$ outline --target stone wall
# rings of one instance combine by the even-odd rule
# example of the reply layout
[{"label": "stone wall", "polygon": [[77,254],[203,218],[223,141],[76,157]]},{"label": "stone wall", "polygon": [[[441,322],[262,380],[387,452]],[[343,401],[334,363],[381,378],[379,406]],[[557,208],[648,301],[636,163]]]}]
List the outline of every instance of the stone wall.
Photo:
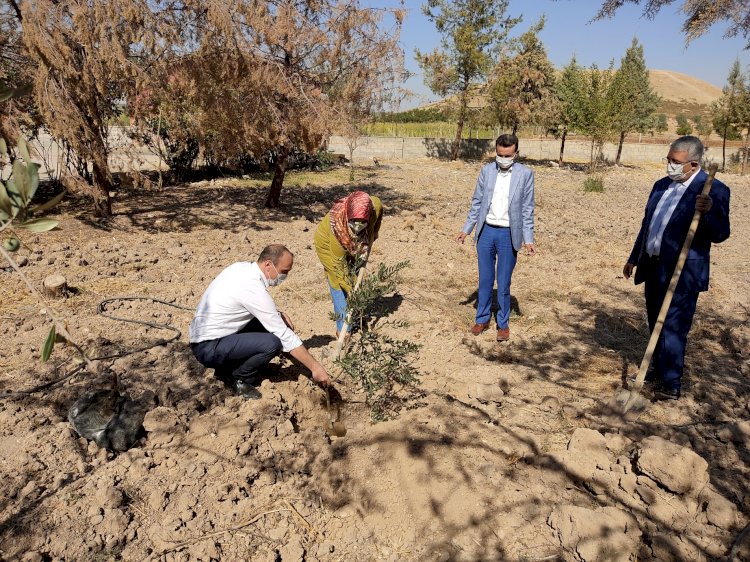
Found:
[{"label": "stone wall", "polygon": [[[448,139],[413,137],[361,137],[354,151],[354,159],[364,159],[369,160],[374,157],[383,160],[405,160],[423,158],[449,158],[452,140]],[[668,152],[668,145],[664,144],[628,143],[623,146],[621,163],[628,164],[660,163]],[[560,148],[560,139],[521,138],[519,142],[521,155],[526,158],[537,160],[557,160]],[[493,140],[468,139],[462,141],[459,156],[465,159],[483,159],[492,155]],[[564,154],[565,161],[586,162],[590,159],[591,142],[567,139]],[[328,145],[330,151],[349,156],[349,149],[345,137],[331,136]],[[604,148],[604,155],[607,160],[614,162],[617,149],[617,144],[605,143]],[[706,154],[706,160],[721,162],[721,148],[709,148]],[[737,157],[739,149],[727,150],[727,161]]]}]

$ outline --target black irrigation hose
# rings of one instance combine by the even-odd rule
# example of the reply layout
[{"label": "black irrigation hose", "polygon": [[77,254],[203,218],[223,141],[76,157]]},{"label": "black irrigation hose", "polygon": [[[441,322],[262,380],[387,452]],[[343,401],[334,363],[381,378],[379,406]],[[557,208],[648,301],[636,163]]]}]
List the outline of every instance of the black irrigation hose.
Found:
[{"label": "black irrigation hose", "polygon": [[112,302],[119,301],[129,301],[144,300],[166,305],[183,310],[193,311],[194,309],[171,303],[160,299],[143,296],[129,296],[127,297],[115,297],[103,300],[99,304],[97,308],[97,313],[107,318],[115,320],[143,325],[154,328],[171,330],[175,333],[170,339],[158,341],[145,347],[122,353],[106,356],[93,358],[92,361],[97,360],[104,360],[122,357],[127,355],[144,351],[160,345],[166,345],[181,338],[182,333],[179,329],[169,324],[161,324],[121,317],[106,313],[106,305]]},{"label": "black irrigation hose", "polygon": [[[117,301],[126,301],[145,300],[192,312],[195,309],[174,304],[160,299],[143,296],[129,296],[127,297],[115,297],[103,300],[97,305],[97,313],[107,318],[115,320],[143,325],[158,329],[167,329],[173,331],[174,335],[170,339],[161,340],[142,348],[110,355],[91,358],[90,361],[99,361],[117,358],[144,351],[160,345],[166,345],[179,339],[183,332],[169,324],[162,324],[125,318],[106,313],[107,304]],[[67,380],[79,372],[86,366],[82,363],[73,368],[70,372],[58,379],[22,391],[0,394],[0,399],[17,396],[30,395],[52,387]]]}]

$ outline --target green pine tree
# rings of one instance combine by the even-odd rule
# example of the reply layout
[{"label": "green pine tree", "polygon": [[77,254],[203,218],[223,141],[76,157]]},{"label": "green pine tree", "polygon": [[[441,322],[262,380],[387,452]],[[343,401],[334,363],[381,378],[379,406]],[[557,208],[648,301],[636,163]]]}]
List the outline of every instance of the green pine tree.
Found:
[{"label": "green pine tree", "polygon": [[661,99],[650,87],[649,74],[645,61],[643,47],[639,44],[637,39],[633,38],[632,42],[621,61],[620,67],[615,73],[608,91],[608,99],[612,116],[613,130],[619,133],[619,141],[615,163],[619,165],[625,136],[630,132],[636,131],[644,134],[651,128],[652,118],[661,103]]},{"label": "green pine tree", "polygon": [[738,104],[743,88],[744,78],[741,71],[739,60],[736,59],[730,71],[726,84],[723,89],[723,93],[722,97],[711,104],[711,110],[713,117],[713,123],[715,131],[722,136],[722,170],[725,170],[726,162],[726,139],[739,138],[739,134],[734,125],[741,119],[740,114],[743,110]]},{"label": "green pine tree", "polygon": [[556,105],[557,111],[557,117],[551,129],[552,133],[561,138],[559,161],[562,165],[566,138],[569,132],[583,129],[585,106],[587,91],[587,80],[583,68],[578,65],[575,55],[563,70],[562,74],[555,87],[555,93],[558,101]]},{"label": "green pine tree", "polygon": [[510,0],[502,0],[492,3],[481,0],[428,0],[422,11],[435,25],[442,38],[442,46],[429,53],[415,52],[418,63],[425,73],[426,83],[434,93],[442,97],[456,96],[456,106],[457,130],[451,153],[451,159],[456,160],[464,126],[469,116],[468,108],[471,97],[485,80],[492,66],[493,53],[498,52],[504,43],[509,32],[522,18],[505,17]]},{"label": "green pine tree", "polygon": [[492,78],[488,86],[489,98],[488,112],[492,121],[510,129],[515,134],[521,125],[547,125],[553,116],[555,75],[554,67],[548,59],[546,50],[538,35],[544,28],[546,18],[542,17],[539,21],[520,37],[512,49],[514,56],[501,59],[493,71]]}]

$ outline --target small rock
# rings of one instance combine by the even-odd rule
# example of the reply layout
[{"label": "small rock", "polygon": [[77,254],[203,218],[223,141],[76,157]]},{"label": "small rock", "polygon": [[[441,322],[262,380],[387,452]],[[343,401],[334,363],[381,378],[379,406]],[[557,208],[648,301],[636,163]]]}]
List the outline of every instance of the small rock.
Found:
[{"label": "small rock", "polygon": [[276,433],[277,437],[285,437],[294,434],[295,430],[293,422],[289,418],[287,420],[279,424],[276,428]]},{"label": "small rock", "polygon": [[672,492],[680,494],[685,494],[698,492],[709,482],[708,464],[705,460],[689,448],[678,445],[657,436],[650,436],[643,440],[635,450],[636,466],[639,472],[648,476]]},{"label": "small rock", "polygon": [[708,495],[708,504],[706,512],[709,523],[710,523],[722,529],[730,529],[735,527],[737,510],[736,505],[718,493],[711,491]]},{"label": "small rock", "polygon": [[594,510],[571,505],[557,506],[548,519],[548,525],[555,530],[561,545],[570,555],[569,559],[581,562],[592,562],[604,560],[615,562],[627,562],[637,547],[641,534],[639,527],[632,515],[614,507],[605,507]]},{"label": "small rock", "polygon": [[503,391],[498,384],[488,384],[476,383],[470,394],[470,397],[474,398],[483,404],[492,403],[500,404],[505,393]]},{"label": "small rock", "polygon": [[293,539],[282,547],[279,551],[281,562],[301,562],[304,560],[305,552],[298,539]]},{"label": "small rock", "polygon": [[43,562],[44,558],[39,552],[34,551],[28,552],[23,555],[20,562]]}]

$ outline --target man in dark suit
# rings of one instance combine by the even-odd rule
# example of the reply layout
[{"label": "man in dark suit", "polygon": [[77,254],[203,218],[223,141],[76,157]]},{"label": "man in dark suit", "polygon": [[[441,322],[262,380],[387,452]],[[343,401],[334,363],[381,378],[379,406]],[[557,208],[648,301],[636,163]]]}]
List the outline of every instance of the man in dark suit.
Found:
[{"label": "man in dark suit", "polygon": [[692,219],[695,209],[701,213],[701,217],[652,358],[652,366],[645,380],[653,385],[656,398],[676,400],[680,398],[685,349],[699,293],[708,289],[711,244],[725,241],[730,236],[729,209],[730,189],[720,181],[714,179],[710,195],[700,195],[708,174],[699,166],[703,155],[703,144],[697,137],[683,136],[672,142],[667,158],[667,176],[655,183],[648,200],[643,221],[632,251],[623,269],[624,278],[629,279],[635,267],[635,284],[645,283],[645,296],[649,327],[653,330]]},{"label": "man in dark suit", "polygon": [[467,236],[476,228],[475,240],[478,258],[479,282],[476,321],[470,332],[477,337],[490,327],[492,292],[497,277],[497,341],[507,341],[510,337],[509,321],[511,297],[510,292],[511,276],[516,263],[517,253],[523,247],[529,255],[535,255],[534,234],[534,174],[529,168],[515,161],[518,154],[518,137],[512,134],[502,134],[496,140],[496,161],[483,166],[476,184],[466,222],[455,240],[462,245]]}]

